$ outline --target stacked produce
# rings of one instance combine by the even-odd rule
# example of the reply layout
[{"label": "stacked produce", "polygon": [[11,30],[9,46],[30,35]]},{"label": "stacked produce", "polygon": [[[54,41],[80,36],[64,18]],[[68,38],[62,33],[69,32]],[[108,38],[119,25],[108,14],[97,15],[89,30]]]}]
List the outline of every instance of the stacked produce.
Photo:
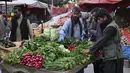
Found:
[{"label": "stacked produce", "polygon": [[57,42],[57,38],[54,39],[56,40],[51,40],[50,42],[50,38],[45,36],[41,36],[32,40],[25,41],[25,42],[21,48],[14,49],[14,51],[13,51],[6,56],[8,57],[4,57],[4,61],[8,63],[13,65],[20,64],[28,66],[30,66],[38,68],[43,68],[51,70],[62,71],[70,70],[71,69],[78,65],[84,64],[88,64],[92,60],[92,56],[91,54],[87,54],[87,55],[83,53],[84,49],[87,49],[91,47],[92,43],[88,41],[82,41],[68,38],[67,40],[66,38],[64,42]]},{"label": "stacked produce", "polygon": [[4,57],[3,56],[4,61],[12,65],[19,64],[20,64],[21,59],[23,54],[25,54],[31,51],[29,50],[25,47],[21,47],[23,48],[18,48],[20,49],[16,48],[14,50]]},{"label": "stacked produce", "polygon": [[122,37],[121,38],[122,46],[130,46],[130,30],[127,28],[122,28],[120,29]]},{"label": "stacked produce", "polygon": [[42,68],[42,61],[44,60],[44,56],[38,56],[40,55],[31,54],[29,51],[27,54],[23,54],[20,64],[26,65],[29,66],[38,68]]},{"label": "stacked produce", "polygon": [[68,16],[63,17],[58,20],[57,24],[63,25],[65,21],[71,17],[73,15],[71,13],[67,15]]}]

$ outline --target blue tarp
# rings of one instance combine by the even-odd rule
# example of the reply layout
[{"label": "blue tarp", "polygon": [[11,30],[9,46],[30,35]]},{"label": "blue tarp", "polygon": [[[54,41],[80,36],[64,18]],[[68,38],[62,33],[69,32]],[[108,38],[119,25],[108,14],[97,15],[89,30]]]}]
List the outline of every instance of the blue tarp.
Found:
[{"label": "blue tarp", "polygon": [[122,46],[122,47],[124,54],[125,58],[130,60],[130,46]]}]

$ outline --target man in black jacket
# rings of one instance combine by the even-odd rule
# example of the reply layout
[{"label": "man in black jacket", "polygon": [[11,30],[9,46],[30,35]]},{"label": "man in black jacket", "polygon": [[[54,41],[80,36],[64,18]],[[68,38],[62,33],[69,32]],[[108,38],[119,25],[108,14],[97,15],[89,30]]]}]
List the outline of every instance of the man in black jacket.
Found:
[{"label": "man in black jacket", "polygon": [[14,13],[15,13],[14,17],[12,18],[11,23],[9,26],[10,26],[11,33],[10,38],[11,41],[15,41],[28,40],[30,36],[31,39],[33,36],[32,30],[30,25],[30,21],[24,17],[23,17],[21,9],[17,8],[19,9],[15,9]]},{"label": "man in black jacket", "polygon": [[95,45],[88,50],[85,50],[84,53],[86,53],[86,54],[90,52],[95,54],[97,52],[100,50],[104,51],[103,52],[102,54],[104,59],[103,63],[104,69],[103,68],[103,73],[123,73],[123,69],[124,57],[120,42],[121,39],[120,34],[120,30],[118,26],[112,19],[110,15],[107,10],[103,9],[100,9],[95,16],[96,19],[95,19],[100,25],[101,30],[103,34],[103,35],[99,41],[97,41]]}]

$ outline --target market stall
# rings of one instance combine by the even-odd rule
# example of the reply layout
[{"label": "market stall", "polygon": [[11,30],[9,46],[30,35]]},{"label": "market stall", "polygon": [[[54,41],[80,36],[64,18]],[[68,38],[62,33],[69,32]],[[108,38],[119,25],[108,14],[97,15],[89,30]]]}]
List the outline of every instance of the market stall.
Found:
[{"label": "market stall", "polygon": [[[18,47],[12,48],[4,48],[10,51],[1,57],[3,60],[0,65],[1,69],[6,70],[8,72],[12,72],[16,70],[19,70],[28,71],[28,73],[35,73],[39,72],[52,73],[75,73],[87,66],[92,60],[92,56],[91,54],[87,54],[87,55],[83,53],[83,51],[86,47],[87,48],[91,47],[92,43],[89,41],[83,41],[72,39],[65,39],[65,42],[57,42],[57,37],[56,37],[51,40],[49,40],[53,38],[48,37],[44,36],[46,35],[40,35],[42,36],[33,39],[20,42],[20,44]],[[20,45],[22,44],[23,42],[23,45]]]},{"label": "market stall", "polygon": [[[24,17],[26,13],[26,11],[30,10],[30,11],[34,16],[35,14],[35,16],[37,19],[35,23],[39,24],[41,21],[41,20],[45,22],[49,20],[51,17],[51,15],[49,11],[48,6],[47,4],[36,0],[14,0],[16,1],[8,2],[7,3],[8,6],[13,6],[14,8],[17,7],[21,7]],[[0,5],[4,5],[5,3],[4,2],[0,2]],[[38,12],[35,12],[36,11]]]},{"label": "market stall", "polygon": [[41,24],[36,28],[34,30],[34,35],[39,36],[42,32],[43,30],[43,34],[45,31],[45,35],[47,31],[49,35],[51,31],[53,32],[52,35],[54,34],[57,35],[60,29],[63,25],[66,20],[70,18],[72,14],[71,15],[71,11],[69,11],[69,12],[61,14],[52,18],[52,19],[46,22]]}]

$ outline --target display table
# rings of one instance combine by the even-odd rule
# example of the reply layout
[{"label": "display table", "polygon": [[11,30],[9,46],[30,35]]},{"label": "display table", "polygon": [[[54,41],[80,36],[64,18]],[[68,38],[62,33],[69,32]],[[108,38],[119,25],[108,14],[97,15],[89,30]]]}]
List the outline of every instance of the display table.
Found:
[{"label": "display table", "polygon": [[2,63],[1,62],[0,67],[3,71],[5,70],[10,73],[18,73],[16,72],[21,71],[25,73],[78,73],[78,70],[79,72],[82,68],[83,69],[87,67],[87,63],[86,65],[80,65],[75,67],[71,70],[65,71],[64,72],[56,71],[47,70],[43,68],[42,69],[38,69],[33,67],[30,67],[22,65],[18,65],[12,66],[8,64]]}]

